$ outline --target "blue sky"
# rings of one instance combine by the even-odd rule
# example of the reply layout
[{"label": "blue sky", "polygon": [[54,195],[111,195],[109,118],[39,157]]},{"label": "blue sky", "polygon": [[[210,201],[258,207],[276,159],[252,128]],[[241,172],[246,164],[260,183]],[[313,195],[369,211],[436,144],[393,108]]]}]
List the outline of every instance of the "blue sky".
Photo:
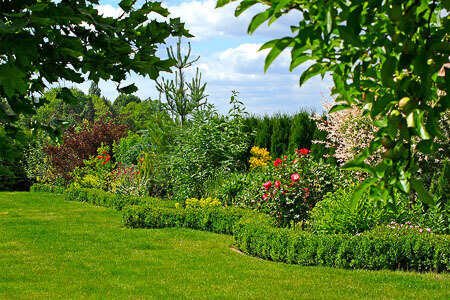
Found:
[{"label": "blue sky", "polygon": [[[321,103],[325,97],[329,99],[329,90],[333,82],[328,76],[323,80],[319,77],[311,78],[301,89],[298,84],[299,75],[308,65],[299,66],[293,73],[289,72],[290,51],[283,52],[271,66],[268,71],[264,74],[264,65],[265,53],[257,51],[261,44],[272,39],[290,35],[289,26],[297,23],[301,16],[297,13],[290,13],[274,23],[269,27],[264,23],[251,37],[247,33],[247,27],[251,19],[262,7],[252,8],[238,18],[234,18],[234,9],[237,3],[233,3],[220,9],[215,9],[216,0],[166,0],[162,3],[171,11],[171,17],[180,17],[195,38],[190,40],[192,48],[192,58],[200,55],[200,59],[186,74],[192,77],[197,66],[202,74],[203,82],[207,83],[206,91],[209,96],[208,101],[214,104],[220,112],[225,113],[229,108],[228,104],[232,89],[239,92],[239,98],[246,106],[248,112],[258,114],[271,114],[275,112],[284,112],[291,113],[306,107],[321,111]],[[157,99],[158,95],[153,83],[150,79],[131,74],[124,85],[134,82],[140,90],[136,93],[139,97]],[[116,16],[120,14],[119,1],[107,0],[100,0],[100,5],[96,8],[102,13],[109,16]],[[100,87],[104,96],[112,100],[118,95],[112,83],[100,82]],[[165,57],[165,49],[166,45],[162,45],[160,54]],[[163,77],[171,79],[173,75],[168,73],[162,73]],[[80,87],[87,92],[90,84],[85,84]],[[171,40],[168,44],[173,44],[175,40]],[[187,48],[187,39],[183,45]]]}]

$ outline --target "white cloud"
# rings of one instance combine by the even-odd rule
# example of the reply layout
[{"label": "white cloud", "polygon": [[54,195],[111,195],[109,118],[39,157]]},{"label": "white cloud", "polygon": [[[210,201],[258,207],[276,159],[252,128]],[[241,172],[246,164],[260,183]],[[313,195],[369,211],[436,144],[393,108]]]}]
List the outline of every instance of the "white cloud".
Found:
[{"label": "white cloud", "polygon": [[[183,2],[178,5],[167,5],[172,17],[180,17],[182,21],[186,23],[186,27],[195,36],[195,40],[201,41],[211,39],[219,36],[238,37],[247,37],[247,28],[253,16],[264,10],[267,7],[259,4],[246,11],[237,18],[233,15],[238,3],[232,3],[221,8],[215,9],[216,4],[216,0],[204,0],[202,1],[195,1]],[[255,31],[255,35],[260,35],[266,37],[279,37],[285,35],[290,35],[289,25],[296,24],[301,16],[299,12],[292,11],[278,20],[269,27],[261,25],[259,29]]]}]

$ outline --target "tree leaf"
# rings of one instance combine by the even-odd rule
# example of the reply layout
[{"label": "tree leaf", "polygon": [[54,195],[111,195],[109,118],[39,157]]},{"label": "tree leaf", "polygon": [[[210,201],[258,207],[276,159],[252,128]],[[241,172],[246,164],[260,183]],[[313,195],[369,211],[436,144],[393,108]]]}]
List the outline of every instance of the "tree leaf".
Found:
[{"label": "tree leaf", "polygon": [[397,60],[396,58],[391,56],[383,63],[381,70],[381,78],[383,85],[388,86],[390,86],[393,81],[393,75],[395,71],[396,67]]},{"label": "tree leaf", "polygon": [[121,93],[126,94],[131,94],[137,91],[139,89],[135,86],[134,82],[133,84],[131,84],[122,88],[120,88],[117,90]]},{"label": "tree leaf", "polygon": [[129,12],[132,7],[134,3],[134,0],[123,0],[118,4],[120,8],[126,12]]},{"label": "tree leaf", "polygon": [[264,22],[270,17],[270,11],[268,10],[265,11],[260,13],[254,16],[251,21],[248,27],[248,33],[251,34]]},{"label": "tree leaf", "polygon": [[[239,4],[236,8],[235,11],[235,17],[237,17],[250,7],[259,2],[256,0],[248,0],[240,3]],[[219,7],[220,7],[219,4],[220,0],[218,0],[216,8]],[[226,3],[222,5],[220,6],[222,6],[226,4]]]},{"label": "tree leaf", "polygon": [[429,205],[435,206],[435,203],[433,198],[425,188],[422,183],[422,182],[412,177],[410,181],[412,186],[417,193],[421,201]]},{"label": "tree leaf", "polygon": [[69,88],[63,87],[59,93],[57,94],[57,98],[61,99],[65,102],[71,105],[75,105],[79,103],[79,99],[73,95]]},{"label": "tree leaf", "polygon": [[351,196],[350,205],[350,209],[352,213],[355,209],[358,203],[358,201],[361,197],[364,192],[371,186],[377,182],[379,180],[376,178],[368,178],[357,186],[354,190]]},{"label": "tree leaf", "polygon": [[[292,45],[293,40],[294,39],[290,37],[286,37],[276,41],[271,50],[266,57],[265,61],[264,72],[266,72],[271,63],[272,63],[285,48],[291,45]],[[263,45],[260,50],[263,49],[264,45]]]},{"label": "tree leaf", "polygon": [[351,108],[351,105],[347,104],[338,104],[334,105],[329,111],[329,114],[331,114],[338,111],[347,109]]},{"label": "tree leaf", "polygon": [[27,90],[27,86],[24,80],[25,74],[20,70],[12,66],[8,63],[9,64],[0,65],[0,84],[3,88],[5,92],[8,97],[12,97],[16,91],[22,94],[26,94]]},{"label": "tree leaf", "polygon": [[316,63],[312,65],[307,69],[307,70],[302,73],[300,79],[299,84],[300,82],[300,87],[310,78],[320,73],[324,67],[322,63]]}]

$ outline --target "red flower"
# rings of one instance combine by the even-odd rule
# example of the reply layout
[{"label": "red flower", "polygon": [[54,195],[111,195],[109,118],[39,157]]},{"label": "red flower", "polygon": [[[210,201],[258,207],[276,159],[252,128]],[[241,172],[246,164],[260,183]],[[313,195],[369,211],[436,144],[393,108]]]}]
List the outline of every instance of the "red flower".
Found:
[{"label": "red flower", "polygon": [[284,160],[287,160],[287,156],[284,156]]},{"label": "red flower", "polygon": [[266,191],[267,190],[272,186],[272,185],[271,181],[267,181],[267,182],[263,184],[263,185]]},{"label": "red flower", "polygon": [[295,173],[291,175],[291,178],[293,182],[295,182],[299,180],[300,178],[299,174],[297,173]]},{"label": "red flower", "polygon": [[102,154],[106,154],[106,151],[103,151]]},{"label": "red flower", "polygon": [[119,165],[122,165],[121,161],[120,163],[119,161]]},{"label": "red flower", "polygon": [[274,161],[274,166],[277,167],[278,167],[278,164],[279,166],[282,162],[282,160],[278,158],[278,159]]},{"label": "red flower", "polygon": [[267,198],[268,197],[270,196],[268,194],[264,194],[262,198],[263,198],[263,200]]},{"label": "red flower", "polygon": [[298,152],[299,155],[305,155],[311,152],[310,150],[303,148],[304,149],[300,149]]},{"label": "red flower", "polygon": [[279,181],[275,181],[275,185],[278,189],[281,185],[281,182]]},{"label": "red flower", "polygon": [[104,165],[107,163],[105,162],[101,163]]}]

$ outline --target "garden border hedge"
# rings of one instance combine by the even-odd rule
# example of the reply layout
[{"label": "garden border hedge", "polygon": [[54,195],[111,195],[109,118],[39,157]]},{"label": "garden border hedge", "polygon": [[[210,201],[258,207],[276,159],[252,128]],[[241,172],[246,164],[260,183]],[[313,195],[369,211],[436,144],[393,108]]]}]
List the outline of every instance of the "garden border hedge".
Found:
[{"label": "garden border hedge", "polygon": [[[414,232],[410,230],[396,230],[385,227],[379,227],[359,235],[341,234],[316,234],[308,232],[275,227],[274,219],[264,214],[237,208],[224,207],[191,208],[187,209],[175,207],[174,202],[161,200],[153,198],[143,198],[115,195],[104,191],[78,188],[70,188],[63,191],[64,199],[71,200],[89,202],[93,204],[111,207],[118,210],[123,210],[123,217],[124,225],[131,228],[150,228],[183,227],[233,235],[239,249],[247,254],[274,261],[311,266],[316,265],[356,269],[368,269],[375,270],[380,269],[446,272],[450,271],[450,236]],[[60,192],[60,189],[41,186],[32,187],[31,191]]]}]

